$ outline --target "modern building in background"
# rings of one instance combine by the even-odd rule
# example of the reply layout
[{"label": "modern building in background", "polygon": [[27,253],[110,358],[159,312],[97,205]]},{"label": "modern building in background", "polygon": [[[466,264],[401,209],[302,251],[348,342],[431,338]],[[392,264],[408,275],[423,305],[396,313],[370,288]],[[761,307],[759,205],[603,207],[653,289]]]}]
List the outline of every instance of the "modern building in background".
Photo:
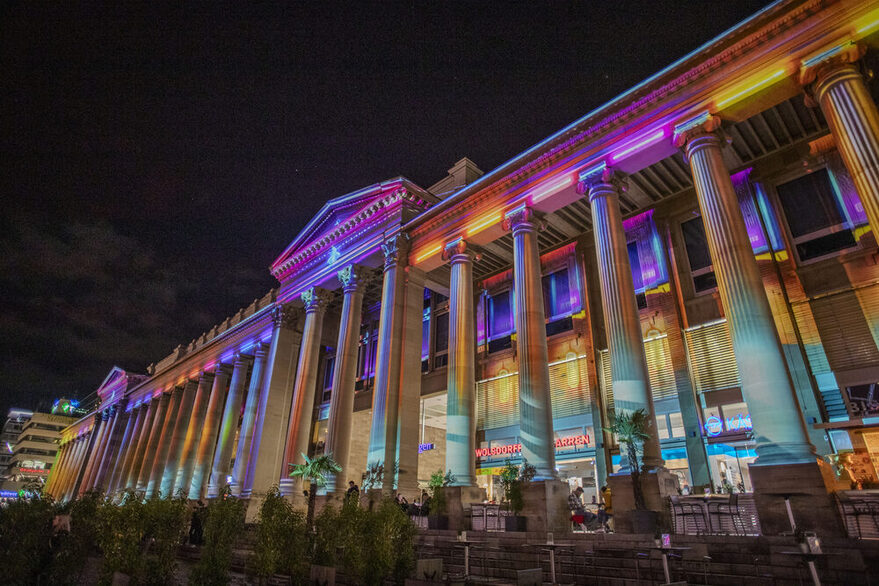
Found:
[{"label": "modern building in background", "polygon": [[44,486],[57,459],[62,430],[75,423],[77,418],[68,416],[36,412],[22,422],[14,442],[6,476],[0,487],[4,495],[30,490],[37,491]]},{"label": "modern building in background", "polygon": [[10,408],[0,436],[0,482],[5,481],[8,477],[9,471],[9,467],[14,451],[14,447],[18,440],[19,435],[24,425],[32,416],[33,412],[29,410],[18,408]]},{"label": "modern building in background", "polygon": [[309,453],[329,452],[344,468],[328,489],[332,494],[381,464],[385,473],[376,486],[414,494],[435,470],[452,471],[458,484],[494,492],[499,465],[524,458],[536,467],[538,478],[594,487],[627,464],[604,429],[615,411],[643,409],[650,415],[652,438],[645,446],[645,463],[671,471],[684,484],[742,490],[788,477],[821,483],[818,460],[837,451],[853,453],[853,471],[863,483],[876,482],[879,448],[879,120],[875,103],[879,90],[866,71],[878,62],[879,6],[874,2],[781,0],[487,174],[464,158],[439,182],[425,189],[403,177],[393,178],[329,200],[271,265],[279,286],[135,376],[115,368],[97,391],[101,406],[63,431],[61,456],[47,490],[63,500],[89,489],[138,489],[149,495],[182,492],[193,499],[216,496],[224,485],[255,504],[272,484],[294,497],[300,492],[287,477],[287,467]]}]

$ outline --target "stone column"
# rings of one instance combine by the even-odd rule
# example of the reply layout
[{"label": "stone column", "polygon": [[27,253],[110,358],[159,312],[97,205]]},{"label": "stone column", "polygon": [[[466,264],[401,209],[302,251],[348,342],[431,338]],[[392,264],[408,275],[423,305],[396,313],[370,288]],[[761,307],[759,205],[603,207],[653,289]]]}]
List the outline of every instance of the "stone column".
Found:
[{"label": "stone column", "polygon": [[446,468],[455,478],[454,486],[475,486],[476,382],[476,336],[472,268],[473,260],[477,257],[462,238],[445,245],[443,258],[451,263],[449,311],[449,351],[447,375]]},{"label": "stone column", "polygon": [[158,398],[153,400],[158,402],[150,431],[142,464],[139,472],[137,476],[137,491],[146,491],[161,434],[165,420],[165,416],[170,398],[170,394],[162,393]]},{"label": "stone column", "polygon": [[736,195],[721,154],[722,139],[715,130],[720,128],[720,119],[712,116],[704,123],[676,135],[677,144],[684,147],[690,164],[710,252],[742,382],[742,391],[750,410],[759,463],[766,465],[815,461],[815,451],[809,440],[789,375],[757,263],[754,257]]},{"label": "stone column", "polygon": [[807,65],[801,70],[800,81],[806,88],[811,101],[819,105],[826,119],[841,156],[854,182],[870,224],[878,241],[879,234],[879,112],[857,63],[865,51],[865,47],[853,44],[817,63]]},{"label": "stone column", "polygon": [[338,340],[328,424],[328,434],[326,451],[343,469],[328,485],[328,490],[342,496],[347,488],[348,459],[350,444],[359,337],[360,331],[362,303],[368,269],[350,264],[337,274],[343,286],[343,302]]},{"label": "stone column", "polygon": [[251,350],[253,354],[253,365],[237,447],[234,467],[232,473],[233,478],[231,486],[231,491],[234,496],[240,496],[245,478],[249,460],[253,434],[256,421],[260,390],[262,386],[267,353],[265,345],[257,342]]},{"label": "stone column", "polygon": [[91,489],[94,476],[100,463],[100,457],[107,438],[110,419],[110,415],[108,410],[102,410],[96,416],[96,421],[94,431],[93,429],[94,440],[88,455],[85,468],[78,492],[78,494],[82,494]]},{"label": "stone column", "polygon": [[121,412],[120,405],[118,404],[109,408],[110,421],[109,421],[107,437],[101,452],[99,463],[92,482],[91,487],[103,492],[106,484],[107,477],[112,468],[113,455],[118,443],[122,427],[120,423],[124,416]]},{"label": "stone column", "polygon": [[202,432],[213,380],[213,374],[205,371],[200,375],[189,422],[184,440],[179,464],[172,492],[182,491],[184,496],[188,498],[193,471],[195,467],[197,449]]},{"label": "stone column", "polygon": [[409,265],[405,270],[405,288],[402,341],[398,342],[402,347],[402,356],[399,375],[400,383],[400,404],[397,415],[397,455],[399,463],[397,490],[412,500],[420,496],[417,477],[419,459],[421,391],[422,375],[422,350],[425,276],[424,272]]},{"label": "stone column", "polygon": [[247,373],[250,363],[247,357],[236,353],[229,391],[221,419],[218,438],[210,474],[210,480],[208,486],[208,498],[219,496],[220,492],[227,484],[227,479],[230,469],[235,436],[238,428],[242,402],[245,389]]},{"label": "stone column", "polygon": [[305,315],[300,349],[293,388],[293,393],[286,437],[286,445],[280,473],[280,490],[283,495],[296,495],[295,482],[288,476],[290,465],[304,463],[303,454],[308,454],[313,420],[313,409],[320,359],[320,344],[326,307],[331,298],[331,294],[323,289],[312,288],[302,293]]},{"label": "stone column", "polygon": [[248,498],[247,519],[250,523],[257,517],[259,508],[266,493],[271,486],[277,483],[281,475],[292,395],[296,361],[299,350],[301,332],[297,328],[301,315],[300,311],[289,305],[275,305],[272,312],[273,329],[262,386],[260,390],[256,418],[245,480],[241,488],[241,497]]},{"label": "stone column", "polygon": [[160,401],[154,396],[146,406],[146,411],[139,435],[137,440],[137,444],[134,448],[133,457],[123,488],[127,488],[136,489],[137,483],[145,456],[150,434],[155,417],[156,410]]},{"label": "stone column", "polygon": [[406,266],[409,246],[408,234],[399,234],[390,238],[382,245],[385,256],[374,391],[372,406],[372,418],[367,463],[371,466],[383,466],[383,476],[379,487],[387,494],[394,489],[395,482],[395,465],[397,461],[398,422],[401,385],[400,372],[403,349],[403,329],[404,323]]},{"label": "stone column", "polygon": [[531,209],[524,206],[505,214],[504,229],[512,231],[514,255],[515,317],[519,374],[520,439],[522,444],[522,458],[536,467],[535,480],[557,479],[555,467],[555,443],[552,414],[551,392],[549,378],[545,314],[542,287],[542,277],[537,238],[538,223]]},{"label": "stone column", "polygon": [[89,442],[89,435],[84,435],[77,438],[69,476],[65,480],[63,491],[60,498],[63,500],[67,500],[71,499],[75,493],[76,486],[81,472],[85,453]]},{"label": "stone column", "polygon": [[182,388],[174,388],[170,395],[156,448],[154,460],[151,466],[146,487],[145,498],[150,498],[158,491],[162,497],[170,496],[160,492],[163,473],[165,468],[182,394]]},{"label": "stone column", "polygon": [[132,408],[129,418],[129,428],[123,441],[121,448],[123,451],[121,459],[117,463],[109,489],[112,492],[126,488],[127,478],[133,461],[136,448],[142,428],[147,409],[147,405],[139,405]]},{"label": "stone column", "polygon": [[203,497],[209,477],[214,452],[226,393],[226,387],[229,382],[230,370],[227,365],[218,363],[215,368],[215,374],[212,388],[198,445],[193,473],[189,491],[189,498],[194,501]]},{"label": "stone column", "polygon": [[186,436],[192,413],[198,383],[192,380],[187,380],[183,387],[176,415],[167,456],[158,490],[165,496],[172,496],[178,471],[182,463],[182,457]]},{"label": "stone column", "polygon": [[69,465],[70,455],[70,442],[59,445],[58,456],[51,470],[49,479],[46,486],[45,493],[50,494],[58,500],[58,488],[62,477],[66,469]]},{"label": "stone column", "polygon": [[[655,419],[655,414],[646,361],[642,334],[618,196],[625,186],[619,174],[612,169],[604,169],[584,179],[581,187],[588,195],[591,207],[604,320],[610,357],[612,385],[615,411],[630,413],[643,408],[647,415],[650,439],[644,443],[643,465],[650,470],[663,464]],[[621,472],[629,472],[629,464],[625,450],[621,450]]]}]

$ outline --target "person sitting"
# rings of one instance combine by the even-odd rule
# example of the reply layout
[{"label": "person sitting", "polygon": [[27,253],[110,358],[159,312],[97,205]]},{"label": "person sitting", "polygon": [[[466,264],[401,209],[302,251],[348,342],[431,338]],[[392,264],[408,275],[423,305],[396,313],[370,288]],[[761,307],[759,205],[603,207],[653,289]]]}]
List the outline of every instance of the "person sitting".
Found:
[{"label": "person sitting", "polygon": [[572,521],[580,527],[582,531],[587,532],[586,522],[587,518],[587,513],[584,508],[581,497],[584,491],[582,487],[579,486],[570,493],[568,500],[568,504],[572,517]]}]

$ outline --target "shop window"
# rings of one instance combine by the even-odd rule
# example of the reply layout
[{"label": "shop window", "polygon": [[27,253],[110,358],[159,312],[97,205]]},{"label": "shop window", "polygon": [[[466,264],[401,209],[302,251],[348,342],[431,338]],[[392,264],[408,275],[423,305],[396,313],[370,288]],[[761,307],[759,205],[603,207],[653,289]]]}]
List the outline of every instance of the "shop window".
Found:
[{"label": "shop window", "polygon": [[658,436],[660,440],[664,440],[669,439],[669,432],[667,419],[665,414],[657,414],[656,417],[657,430]]},{"label": "shop window", "polygon": [[429,307],[424,310],[422,329],[421,352],[421,357],[423,361],[429,357],[430,325],[430,309]]},{"label": "shop window", "polygon": [[543,276],[542,281],[542,287],[543,291],[545,315],[549,319],[570,314],[571,310],[571,302],[568,269],[563,269]]},{"label": "shop window", "polygon": [[323,384],[322,402],[326,402],[330,400],[333,382],[334,370],[335,356],[326,357],[324,369]]},{"label": "shop window", "polygon": [[822,169],[775,187],[798,255],[801,261],[811,260],[855,246],[856,242],[851,230],[846,227],[846,219],[834,191],[826,169]]},{"label": "shop window", "polygon": [[673,412],[668,415],[670,424],[670,432],[671,437],[685,437],[685,431],[682,418],[682,414],[679,412]]},{"label": "shop window", "polygon": [[694,287],[697,293],[708,291],[716,288],[717,284],[708,247],[707,240],[701,217],[697,217],[682,223],[681,228]]}]

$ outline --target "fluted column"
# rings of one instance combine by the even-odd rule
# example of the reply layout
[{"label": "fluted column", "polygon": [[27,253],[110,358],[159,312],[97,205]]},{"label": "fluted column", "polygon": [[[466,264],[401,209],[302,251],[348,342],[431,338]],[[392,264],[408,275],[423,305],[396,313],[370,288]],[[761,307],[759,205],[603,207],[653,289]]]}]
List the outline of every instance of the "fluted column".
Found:
[{"label": "fluted column", "polygon": [[458,239],[444,247],[443,258],[451,263],[449,311],[449,356],[447,372],[446,468],[453,474],[456,486],[475,486],[476,382],[476,331],[472,268],[475,255],[464,240]]},{"label": "fluted column", "polygon": [[164,472],[181,399],[183,390],[175,387],[170,394],[155,449],[155,455],[149,472],[145,494],[145,498],[151,498],[158,490],[161,496],[169,496],[160,491],[162,477]]},{"label": "fluted column", "polygon": [[109,471],[112,469],[114,446],[117,445],[122,426],[119,422],[124,418],[124,413],[118,404],[109,408],[110,421],[108,427],[108,432],[100,457],[99,463],[90,487],[98,490],[103,491]]},{"label": "fluted column", "polygon": [[212,373],[204,372],[199,377],[198,385],[184,442],[180,462],[172,492],[176,494],[180,490],[188,499],[193,472],[195,468],[196,456],[204,424],[214,376]]},{"label": "fluted column", "polygon": [[[612,169],[604,169],[584,179],[581,188],[588,196],[591,207],[603,313],[610,358],[612,385],[615,411],[630,413],[643,408],[647,415],[649,439],[644,443],[643,465],[649,468],[655,468],[663,464],[655,419],[655,411],[650,386],[643,339],[619,202],[619,194],[626,187],[620,175]],[[622,472],[629,472],[629,461],[623,449],[621,455]]]},{"label": "fluted column", "polygon": [[223,406],[230,377],[230,370],[228,365],[218,363],[216,366],[214,379],[197,450],[195,464],[189,491],[189,498],[193,500],[200,499],[204,495],[210,472]]},{"label": "fluted column", "polygon": [[811,99],[819,105],[826,119],[841,156],[853,180],[870,224],[879,241],[879,165],[879,112],[857,63],[865,51],[864,46],[852,45],[820,62],[803,67],[800,80],[806,87]]},{"label": "fluted column", "polygon": [[411,500],[420,495],[417,478],[419,459],[421,393],[422,385],[422,353],[425,277],[424,271],[408,265],[405,269],[405,290],[403,312],[403,339],[396,342],[403,348],[399,375],[400,383],[399,409],[397,415],[397,456],[399,464],[397,483],[397,492],[405,495]]},{"label": "fluted column", "polygon": [[84,493],[92,489],[101,464],[101,460],[109,442],[113,416],[110,407],[101,411],[102,420],[100,434],[96,440],[91,453],[88,468],[84,476],[79,490],[80,494]]},{"label": "fluted column", "polygon": [[154,421],[157,407],[160,402],[157,397],[151,397],[150,401],[146,406],[146,411],[134,451],[132,460],[123,488],[136,490],[141,468],[146,455],[146,450]]},{"label": "fluted column", "polygon": [[404,322],[406,267],[408,257],[409,241],[407,234],[399,234],[385,241],[383,248],[385,257],[374,390],[368,456],[368,465],[382,465],[384,472],[380,487],[386,492],[392,490],[395,484],[394,469],[397,459],[398,419],[401,387],[400,372],[403,349],[403,330]]},{"label": "fluted column", "polygon": [[303,453],[308,455],[312,425],[314,399],[320,360],[320,344],[326,307],[331,298],[331,294],[325,290],[313,288],[302,293],[305,315],[302,338],[296,371],[289,419],[284,457],[281,468],[280,489],[284,495],[294,494],[294,481],[289,476],[289,465],[304,463]]},{"label": "fluted column", "polygon": [[230,468],[235,436],[238,426],[248,370],[250,362],[246,356],[236,353],[233,369],[232,377],[219,428],[219,434],[210,473],[210,480],[208,486],[208,497],[216,497],[227,483]]},{"label": "fluted column", "polygon": [[347,487],[348,461],[349,457],[359,337],[361,322],[362,303],[367,274],[364,268],[350,265],[337,273],[344,293],[338,340],[328,424],[328,436],[326,450],[342,468],[342,472],[335,475],[334,482],[328,483],[328,490],[342,495]]},{"label": "fluted column", "polygon": [[127,478],[133,461],[136,448],[142,428],[144,419],[148,408],[146,404],[133,407],[129,416],[129,428],[126,432],[126,436],[123,440],[123,445],[121,446],[122,454],[108,488],[108,492],[114,492],[126,488]]},{"label": "fluted column", "polygon": [[762,465],[815,462],[815,450],[809,441],[801,411],[797,402],[762,281],[731,180],[722,158],[721,147],[723,143],[718,133],[721,120],[710,116],[707,121],[676,134],[676,143],[683,147],[691,168],[710,253],[742,383],[742,391],[750,411],[758,458],[756,463]]},{"label": "fluted column", "polygon": [[182,458],[186,436],[192,414],[198,383],[192,380],[187,380],[184,384],[176,416],[171,439],[159,489],[162,495],[171,496],[174,490],[174,486],[178,471],[182,464]]},{"label": "fluted column", "polygon": [[89,441],[89,435],[83,435],[76,439],[76,446],[69,476],[65,480],[65,484],[60,498],[63,500],[69,500],[73,498],[77,482],[79,478],[85,454]]},{"label": "fluted column", "polygon": [[267,353],[265,345],[257,342],[252,349],[253,359],[253,364],[238,441],[235,460],[232,475],[231,491],[234,496],[240,496],[245,478],[249,460],[253,434],[257,416],[257,408],[259,404],[259,396],[262,385]]},{"label": "fluted column", "polygon": [[557,479],[555,467],[555,445],[552,414],[551,390],[549,380],[546,322],[543,299],[542,278],[537,237],[538,223],[532,210],[527,207],[521,207],[505,215],[504,228],[512,231],[514,255],[515,318],[519,375],[520,438],[522,446],[522,458],[536,467],[536,479]]},{"label": "fluted column", "polygon": [[153,399],[157,404],[150,431],[142,464],[139,472],[137,476],[137,490],[146,492],[147,487],[155,458],[156,457],[158,445],[165,421],[165,416],[170,398],[170,394],[166,393],[162,393],[159,397]]},{"label": "fluted column", "polygon": [[103,410],[95,414],[95,423],[92,432],[92,440],[91,445],[84,462],[84,467],[81,480],[77,489],[77,495],[82,494],[89,490],[89,483],[99,462],[98,461],[99,453],[102,447],[107,428],[107,424],[109,420],[108,414]]},{"label": "fluted column", "polygon": [[45,491],[57,499],[58,495],[58,488],[62,478],[69,464],[71,442],[59,445],[58,457],[53,465]]},{"label": "fluted column", "polygon": [[277,304],[271,311],[273,328],[259,399],[245,478],[241,491],[242,497],[249,497],[247,519],[255,519],[264,495],[287,471],[284,454],[289,426],[289,416],[292,399],[297,358],[300,346],[301,333],[298,327],[301,322],[301,311],[289,304]]}]

